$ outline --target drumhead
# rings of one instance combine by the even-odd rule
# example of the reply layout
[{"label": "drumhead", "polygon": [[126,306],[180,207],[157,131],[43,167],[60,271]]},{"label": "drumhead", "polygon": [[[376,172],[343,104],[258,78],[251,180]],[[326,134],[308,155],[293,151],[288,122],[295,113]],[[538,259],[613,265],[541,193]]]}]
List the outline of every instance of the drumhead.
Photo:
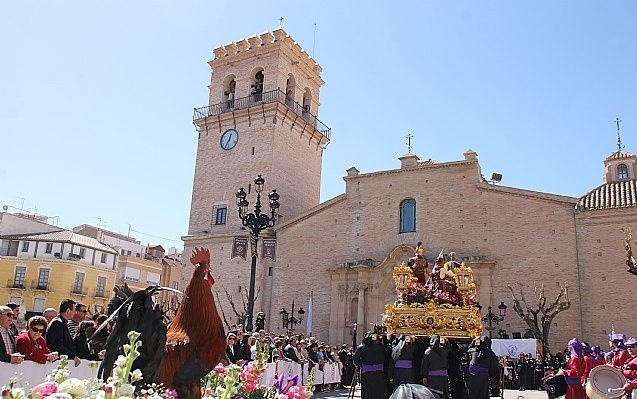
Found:
[{"label": "drumhead", "polygon": [[592,369],[589,375],[589,379],[586,388],[588,396],[593,399],[614,399],[623,396],[624,392],[617,388],[621,388],[627,383],[623,373],[614,367],[607,365],[601,365]]}]

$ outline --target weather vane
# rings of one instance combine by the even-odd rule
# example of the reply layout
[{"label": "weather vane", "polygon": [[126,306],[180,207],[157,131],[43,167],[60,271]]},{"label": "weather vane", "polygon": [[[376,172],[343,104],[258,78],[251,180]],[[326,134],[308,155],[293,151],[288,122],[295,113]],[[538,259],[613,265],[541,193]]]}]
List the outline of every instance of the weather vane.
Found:
[{"label": "weather vane", "polygon": [[623,121],[618,118],[614,121],[617,127],[617,132],[618,140],[617,138],[618,146],[618,152],[620,152],[622,150],[623,146],[621,143],[620,132],[620,123]]},{"label": "weather vane", "polygon": [[409,133],[406,137],[407,138],[407,142],[406,144],[408,148],[408,153],[411,153],[412,146],[411,143],[411,138],[414,136]]},{"label": "weather vane", "polygon": [[279,18],[280,24],[278,25],[282,27],[282,22],[284,18],[284,17],[280,16],[282,17]]}]

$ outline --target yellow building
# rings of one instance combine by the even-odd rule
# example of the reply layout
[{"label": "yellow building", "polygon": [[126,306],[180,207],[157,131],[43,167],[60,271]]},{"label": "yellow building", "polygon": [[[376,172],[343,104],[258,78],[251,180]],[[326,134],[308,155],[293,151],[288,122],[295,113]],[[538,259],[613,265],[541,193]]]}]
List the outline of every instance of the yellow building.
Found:
[{"label": "yellow building", "polygon": [[110,247],[100,243],[96,239],[80,235],[67,230],[39,233],[0,235],[0,284],[0,295],[0,303],[13,302],[20,304],[22,309],[20,323],[25,322],[21,319],[50,307],[57,309],[62,300],[69,298],[87,306],[90,314],[100,313],[106,309],[116,277],[117,252]]},{"label": "yellow building", "polygon": [[[180,287],[182,265],[180,261],[165,257],[165,251],[160,245],[148,247],[143,258],[135,256],[119,256],[118,260],[116,284],[121,285],[125,283],[134,291],[142,290],[146,288],[150,285],[159,285],[168,287],[183,291],[184,286]],[[172,318],[175,314],[177,305],[181,299],[179,295],[173,292],[166,291],[159,294],[156,300],[168,318]]]}]

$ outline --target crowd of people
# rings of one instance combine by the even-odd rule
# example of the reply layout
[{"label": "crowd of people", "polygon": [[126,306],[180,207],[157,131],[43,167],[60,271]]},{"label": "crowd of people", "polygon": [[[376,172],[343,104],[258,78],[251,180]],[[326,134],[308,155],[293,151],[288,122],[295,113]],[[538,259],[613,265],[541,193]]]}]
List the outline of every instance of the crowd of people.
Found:
[{"label": "crowd of people", "polygon": [[[362,399],[386,399],[402,384],[423,384],[442,399],[455,398],[485,399],[491,396],[499,396],[500,389],[546,389],[546,384],[556,376],[563,376],[566,383],[566,399],[587,399],[584,387],[592,369],[599,365],[609,365],[621,371],[627,382],[621,389],[629,395],[637,388],[637,339],[614,333],[609,336],[611,351],[605,352],[598,346],[591,346],[575,338],[570,341],[567,349],[554,355],[543,356],[522,353],[514,359],[507,356],[498,358],[491,349],[491,340],[487,337],[479,337],[469,342],[447,340],[441,336],[420,337],[369,332],[356,348],[349,344],[329,345],[313,337],[290,331],[286,334],[277,335],[262,328],[253,333],[244,331],[241,325],[233,325],[226,336],[226,363],[244,364],[254,359],[258,351],[267,351],[269,362],[285,361],[323,370],[325,364],[334,364],[342,377],[340,383],[324,386],[318,385],[316,390],[346,388],[360,382]],[[0,307],[0,362],[19,364],[25,360],[43,364],[55,361],[63,354],[77,366],[84,360],[101,360],[104,356],[109,330],[106,325],[89,342],[90,338],[108,318],[105,314],[98,314],[88,318],[86,305],[67,299],[61,302],[58,310],[50,308],[26,321],[26,328],[22,332],[15,323],[20,313],[20,306],[12,302]]]},{"label": "crowd of people", "polygon": [[272,332],[267,332],[263,329],[253,333],[245,332],[241,325],[233,325],[227,335],[226,354],[227,362],[241,365],[255,359],[257,351],[267,350],[269,362],[284,361],[297,363],[301,365],[307,364],[310,369],[316,366],[322,371],[325,364],[333,364],[337,366],[341,377],[340,383],[323,386],[319,384],[314,388],[319,391],[349,387],[353,378],[355,368],[353,362],[353,347],[349,344],[342,344],[338,346],[327,344],[311,336],[307,338],[301,333],[290,331],[286,334],[277,335]]},{"label": "crowd of people", "polygon": [[89,342],[88,340],[108,317],[99,313],[90,319],[87,315],[87,307],[70,299],[66,299],[61,302],[58,310],[51,308],[44,310],[41,315],[32,316],[26,322],[26,328],[21,332],[16,323],[20,312],[20,306],[15,303],[9,303],[0,307],[0,362],[18,364],[24,361],[31,361],[43,364],[57,360],[61,355],[65,355],[77,366],[84,360],[101,360],[104,356],[106,341],[108,334],[108,328],[104,328]]},{"label": "crowd of people", "polygon": [[546,390],[550,381],[562,378],[565,386],[563,395],[568,399],[588,399],[585,387],[592,368],[601,365],[613,366],[622,373],[627,381],[625,385],[615,388],[619,392],[624,391],[629,399],[633,390],[637,388],[637,338],[627,338],[622,334],[610,335],[611,351],[605,352],[598,346],[591,347],[575,338],[570,341],[567,349],[554,355],[543,357],[538,354],[520,354],[515,360],[507,356],[499,357],[491,350],[491,340],[487,337],[477,338],[470,342],[450,341],[436,335],[427,338],[408,336],[399,336],[369,333],[353,355],[353,360],[360,374],[362,399],[386,399],[403,384],[423,384],[433,393],[444,399],[451,398],[484,399],[501,394],[500,389],[536,390]]},{"label": "crowd of people", "polygon": [[627,382],[624,386],[618,388],[630,395],[637,386],[637,339],[633,338],[626,339],[625,334],[609,334],[610,351],[604,352],[600,346],[590,346],[576,338],[570,341],[567,349],[554,355],[549,355],[543,358],[538,353],[534,359],[530,354],[520,354],[519,359],[512,359],[507,356],[501,359],[504,372],[504,388],[521,390],[530,389],[546,389],[552,378],[558,375],[564,376],[566,384],[566,399],[583,399],[587,398],[584,387],[593,368],[600,365],[608,365],[614,367],[623,374]]}]

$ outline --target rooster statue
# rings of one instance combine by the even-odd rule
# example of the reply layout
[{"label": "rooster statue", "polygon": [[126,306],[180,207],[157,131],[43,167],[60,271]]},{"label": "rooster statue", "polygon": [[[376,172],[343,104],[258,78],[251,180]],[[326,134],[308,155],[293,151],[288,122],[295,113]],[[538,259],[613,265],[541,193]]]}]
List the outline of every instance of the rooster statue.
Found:
[{"label": "rooster statue", "polygon": [[211,290],[214,280],[211,274],[209,250],[202,248],[194,248],[190,261],[195,267],[192,277],[185,290],[183,299],[173,320],[167,328],[163,323],[163,315],[151,297],[158,292],[168,288],[155,286],[133,293],[123,300],[127,293],[117,290],[115,296],[109,305],[109,319],[117,318],[107,342],[106,353],[98,374],[102,379],[106,381],[124,344],[128,342],[127,333],[133,330],[139,332],[142,345],[139,350],[140,354],[133,365],[133,370],[139,367],[144,377],[143,383],[163,383],[166,388],[176,389],[180,399],[201,399],[200,380],[216,366],[225,354],[226,341],[223,326]]}]

